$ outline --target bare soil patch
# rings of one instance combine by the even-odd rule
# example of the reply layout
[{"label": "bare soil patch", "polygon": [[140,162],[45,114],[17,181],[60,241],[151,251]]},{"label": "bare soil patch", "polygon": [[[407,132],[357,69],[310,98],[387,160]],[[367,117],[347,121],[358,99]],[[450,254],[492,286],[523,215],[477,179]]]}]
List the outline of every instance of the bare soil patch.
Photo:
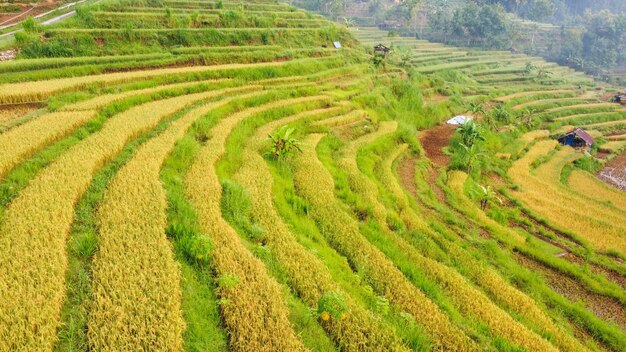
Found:
[{"label": "bare soil patch", "polygon": [[443,124],[430,129],[422,131],[420,134],[420,141],[428,158],[438,167],[447,167],[450,162],[450,157],[443,152],[443,148],[449,145],[452,136],[455,130],[455,126],[451,125]]},{"label": "bare soil patch", "polygon": [[604,168],[599,171],[597,175],[599,179],[600,179],[609,185],[618,189],[622,191],[626,191],[626,152],[622,152],[621,154],[606,164]]},{"label": "bare soil patch", "polygon": [[19,11],[7,12],[2,11],[4,7],[0,7],[0,20],[1,26],[5,26],[14,24],[22,21],[29,17],[33,17],[53,9],[57,6],[63,2],[61,1],[49,1],[44,3],[32,5],[22,4],[13,4],[11,5],[22,8]]},{"label": "bare soil patch", "polygon": [[440,169],[448,166],[450,162],[450,157],[442,150],[449,145],[451,138],[455,131],[455,126],[446,124],[441,124],[430,129],[422,131],[419,136],[420,142],[428,159],[430,159],[434,167],[431,169],[426,177],[428,183],[431,187],[437,198],[442,204],[446,204],[446,198],[444,192],[438,186],[436,182]]}]

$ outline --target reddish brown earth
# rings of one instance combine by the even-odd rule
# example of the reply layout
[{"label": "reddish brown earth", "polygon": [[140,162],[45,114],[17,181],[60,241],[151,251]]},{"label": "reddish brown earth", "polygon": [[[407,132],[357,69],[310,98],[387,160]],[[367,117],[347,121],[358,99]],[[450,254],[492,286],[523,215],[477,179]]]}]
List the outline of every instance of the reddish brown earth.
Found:
[{"label": "reddish brown earth", "polygon": [[446,167],[450,161],[450,157],[443,152],[443,148],[449,145],[450,140],[455,130],[455,126],[445,124],[423,131],[420,135],[420,141],[428,158],[438,167]]},{"label": "reddish brown earth", "polygon": [[609,185],[626,192],[626,151],[621,154],[606,164],[604,168],[598,172],[597,177]]},{"label": "reddish brown earth", "polygon": [[[419,136],[420,142],[428,159],[430,159],[434,166],[427,176],[427,181],[431,186],[433,191],[440,202],[445,203],[446,199],[444,192],[436,185],[436,180],[439,175],[439,170],[443,167],[447,167],[450,162],[450,157],[444,153],[443,149],[448,146],[451,138],[455,130],[455,126],[443,124],[421,132]],[[401,181],[407,190],[415,189],[414,179],[415,175],[414,165],[415,161],[407,160],[403,162],[410,165],[401,164],[398,169]],[[404,173],[400,170],[404,168]]]},{"label": "reddish brown earth", "polygon": [[53,1],[51,2],[47,2],[42,4],[38,4],[34,6],[28,5],[21,5],[22,7],[21,11],[17,12],[3,12],[0,6],[0,26],[4,26],[17,23],[29,17],[33,17],[35,16],[51,10],[64,2],[60,1]]}]

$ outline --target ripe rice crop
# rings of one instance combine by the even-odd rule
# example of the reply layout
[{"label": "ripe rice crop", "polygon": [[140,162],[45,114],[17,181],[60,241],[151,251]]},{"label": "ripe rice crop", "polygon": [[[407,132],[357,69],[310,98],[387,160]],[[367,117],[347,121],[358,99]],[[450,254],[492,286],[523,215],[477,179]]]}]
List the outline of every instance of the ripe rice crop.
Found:
[{"label": "ripe rice crop", "polygon": [[371,211],[373,216],[379,223],[384,224],[386,221],[386,210],[378,200],[378,195],[377,188],[369,182],[366,176],[361,173],[357,164],[357,154],[359,149],[377,139],[395,132],[398,124],[394,121],[381,122],[377,130],[362,136],[350,142],[344,150],[343,155],[336,164],[345,171],[350,179],[350,183],[355,192],[361,194],[365,202],[372,207]]},{"label": "ripe rice crop", "polygon": [[575,92],[570,90],[546,90],[542,91],[534,91],[522,92],[516,93],[501,97],[495,99],[496,101],[505,103],[508,102],[514,105],[518,105],[522,103],[527,102],[533,99],[537,101],[537,97],[544,98],[548,98],[569,97],[573,96]]},{"label": "ripe rice crop", "polygon": [[318,100],[323,97],[305,97],[287,100],[281,100],[233,114],[222,120],[212,129],[213,133],[212,138],[202,147],[185,180],[187,194],[198,212],[198,217],[204,231],[210,238],[215,249],[212,253],[216,272],[221,280],[228,279],[236,283],[218,288],[218,294],[226,302],[221,305],[222,315],[229,332],[230,346],[233,350],[248,350],[271,351],[279,350],[300,351],[304,350],[302,343],[297,337],[288,319],[288,309],[283,301],[280,287],[268,274],[261,261],[255,258],[242,243],[234,229],[222,218],[220,206],[222,189],[214,169],[214,165],[225,151],[225,144],[229,134],[240,121],[257,113],[285,105]]},{"label": "ripe rice crop", "polygon": [[215,80],[199,81],[161,85],[156,87],[136,90],[132,90],[119,93],[107,94],[102,95],[80,102],[64,106],[61,110],[66,111],[97,110],[107,105],[133,96],[146,95],[157,93],[171,89],[181,89],[205,85],[213,85],[230,81],[227,79],[219,79]]},{"label": "ripe rice crop", "polygon": [[353,123],[361,120],[367,117],[367,113],[362,110],[356,110],[346,114],[327,119],[316,121],[312,123],[313,126],[336,127]]},{"label": "ripe rice crop", "polygon": [[564,185],[560,182],[561,178],[561,173],[564,166],[582,157],[582,155],[576,152],[571,148],[565,147],[557,152],[549,161],[539,166],[535,171],[536,176],[540,179],[546,181],[546,186],[550,187],[557,191],[561,191],[563,195],[568,195],[571,207],[578,205],[582,207],[585,203],[585,209],[590,213],[602,214],[603,219],[612,223],[616,226],[622,226],[626,225],[626,211],[608,208],[602,204],[594,202],[589,202],[585,199],[573,193]]},{"label": "ripe rice crop", "polygon": [[270,62],[266,63],[246,64],[231,64],[211,66],[198,66],[178,68],[172,68],[152,70],[125,72],[78,77],[56,79],[52,80],[8,84],[0,85],[0,104],[7,104],[39,101],[46,98],[52,94],[83,87],[89,84],[107,84],[122,83],[151,78],[172,75],[179,75],[193,73],[200,73],[209,71],[232,70],[259,67],[272,67],[284,65],[284,62]]},{"label": "ripe rice crop", "polygon": [[5,110],[0,110],[0,131],[3,131],[7,129],[17,121],[20,121],[25,115],[29,115],[37,109],[30,107],[19,107]]},{"label": "ripe rice crop", "polygon": [[609,153],[616,154],[623,150],[626,146],[626,141],[620,140],[616,141],[611,141],[604,144],[600,146],[599,150],[603,152],[607,152]]},{"label": "ripe rice crop", "polygon": [[170,244],[165,235],[167,206],[165,192],[161,184],[159,176],[161,165],[174,145],[185,133],[192,123],[212,110],[229,102],[236,90],[226,90],[229,98],[194,109],[173,123],[165,131],[142,146],[133,157],[118,173],[109,186],[99,211],[99,250],[92,265],[93,279],[93,295],[89,321],[89,339],[91,349],[117,351],[125,349],[135,350],[144,349],[169,351],[182,349],[182,333],[185,328],[181,310],[180,269],[173,256]]},{"label": "ripe rice crop", "polygon": [[[611,316],[625,300],[620,264],[626,245],[626,197],[576,168],[589,166],[587,158],[570,165],[579,155],[546,139],[584,124],[598,125],[586,130],[604,146],[617,150],[625,121],[620,106],[601,101],[618,90],[564,66],[509,51],[470,49],[399,36],[374,28],[347,28],[322,16],[273,0],[95,0],[76,8],[76,15],[50,26],[23,27],[21,33],[0,47],[16,59],[0,65],[0,351],[351,351],[549,351],[624,350],[624,333]],[[465,158],[457,135],[433,142],[435,134],[421,133],[452,113],[466,110],[469,104],[502,105],[513,114],[479,130],[485,137],[471,176],[458,171]],[[274,160],[275,137],[285,131],[294,126],[291,137],[300,151]],[[511,201],[481,203],[480,185],[496,187]],[[382,68],[371,58],[373,44],[393,46]],[[429,163],[432,147],[450,156],[444,163]],[[561,290],[562,282],[578,289],[573,293]]]},{"label": "ripe rice crop", "polygon": [[[423,270],[426,275],[446,288],[445,292],[459,307],[462,311],[483,321],[489,329],[510,341],[529,350],[538,351],[551,351],[556,349],[543,339],[522,325],[493,303],[481,292],[477,290],[460,275],[455,271],[431,259],[424,256],[402,239],[390,234],[390,241],[395,243],[398,248],[409,257],[411,262]],[[401,188],[397,183],[391,172],[393,161],[406,150],[407,145],[400,145],[385,158],[381,164],[378,177],[394,195],[396,203],[400,211],[401,217],[411,227],[423,231],[428,228],[420,219],[415,216]]]},{"label": "ripe rice crop", "polygon": [[551,321],[549,317],[538,307],[536,302],[507,282],[494,270],[479,262],[473,257],[435,232],[412,208],[406,198],[406,194],[392,173],[393,162],[406,151],[406,145],[401,145],[382,161],[378,177],[394,197],[395,203],[398,207],[402,218],[409,229],[427,234],[432,238],[451,256],[459,263],[464,263],[465,272],[500,303],[529,320],[543,331],[554,337],[558,347],[568,351],[576,351],[583,350],[582,346],[565,331]]},{"label": "ripe rice crop", "polygon": [[[241,163],[243,167],[235,174],[235,179],[243,185],[249,193],[252,203],[252,214],[254,221],[264,228],[264,238],[270,250],[275,256],[280,265],[285,267],[290,276],[291,285],[303,300],[314,308],[325,292],[340,292],[328,270],[317,258],[307,251],[295,240],[295,236],[276,211],[272,198],[272,189],[267,186],[273,183],[269,167],[260,155],[261,149],[265,144],[268,134],[279,127],[304,118],[314,118],[326,117],[342,112],[345,108],[337,107],[328,109],[312,110],[275,121],[262,127],[247,141],[245,151]],[[336,341],[339,347],[348,351],[367,351],[404,350],[394,332],[383,325],[368,312],[351,300],[345,299],[349,313],[344,320],[332,317],[327,321],[322,321],[323,326]]]},{"label": "ripe rice crop", "polygon": [[95,117],[96,113],[93,109],[89,111],[48,113],[38,117],[24,124],[14,128],[0,135],[0,178],[25,158],[49,144],[68,134],[82,124]]},{"label": "ripe rice crop", "polygon": [[544,139],[549,137],[549,131],[545,130],[536,130],[534,131],[528,132],[524,134],[521,138],[523,139],[526,144],[526,146],[530,144],[536,140]]},{"label": "ripe rice crop", "polygon": [[610,141],[621,141],[626,140],[626,134],[618,134],[620,135],[616,135],[606,136],[605,138]]},{"label": "ripe rice crop", "polygon": [[203,92],[139,105],[109,119],[99,132],[88,137],[70,149],[49,166],[39,173],[9,206],[4,213],[4,221],[0,228],[0,350],[50,350],[55,342],[60,309],[65,295],[65,271],[67,263],[65,240],[73,219],[75,203],[86,190],[95,170],[120,151],[129,140],[156,126],[159,121],[190,104],[215,96],[216,92]]},{"label": "ripe rice crop", "polygon": [[435,339],[434,344],[436,349],[476,350],[477,346],[461,330],[454,326],[432,301],[408,281],[386,256],[367,241],[359,232],[358,224],[346,213],[333,194],[334,182],[315,155],[315,147],[323,135],[312,135],[305,140],[305,150],[296,160],[296,170],[294,178],[298,190],[313,206],[310,213],[317,221],[321,231],[333,247],[347,258],[353,267],[358,267],[365,272],[374,289],[384,296],[394,305],[413,316]]},{"label": "ripe rice crop", "polygon": [[556,141],[551,140],[538,142],[526,155],[514,163],[508,173],[514,181],[520,185],[521,190],[513,192],[514,196],[519,199],[536,212],[544,216],[555,225],[572,231],[583,237],[600,250],[615,248],[623,251],[626,247],[626,240],[623,236],[626,226],[625,218],[607,207],[582,201],[569,193],[566,189],[560,189],[542,178],[542,176],[553,180],[558,180],[559,176],[554,174],[554,169],[550,170],[547,166],[541,169],[542,175],[533,175],[530,171],[531,164],[537,157],[548,154],[555,147]]},{"label": "ripe rice crop", "polygon": [[626,195],[608,186],[593,176],[593,175],[583,171],[575,170],[569,175],[568,182],[569,187],[580,193],[602,202],[609,202],[619,208],[626,209]]}]

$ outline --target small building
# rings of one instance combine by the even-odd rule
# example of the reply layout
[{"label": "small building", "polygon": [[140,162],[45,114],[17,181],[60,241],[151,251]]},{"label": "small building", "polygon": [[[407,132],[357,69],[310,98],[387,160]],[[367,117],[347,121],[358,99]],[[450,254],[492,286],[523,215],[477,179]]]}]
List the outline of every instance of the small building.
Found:
[{"label": "small building", "polygon": [[375,54],[381,55],[385,57],[386,57],[389,52],[390,52],[390,48],[387,47],[382,44],[377,44],[379,45],[374,46],[374,50]]},{"label": "small building", "polygon": [[581,128],[577,128],[567,133],[562,135],[558,138],[559,144],[570,146],[574,148],[586,148],[589,150],[593,144],[595,140],[592,136],[582,129]]},{"label": "small building", "polygon": [[619,103],[619,104],[626,105],[626,94],[617,94],[612,100],[612,102]]}]

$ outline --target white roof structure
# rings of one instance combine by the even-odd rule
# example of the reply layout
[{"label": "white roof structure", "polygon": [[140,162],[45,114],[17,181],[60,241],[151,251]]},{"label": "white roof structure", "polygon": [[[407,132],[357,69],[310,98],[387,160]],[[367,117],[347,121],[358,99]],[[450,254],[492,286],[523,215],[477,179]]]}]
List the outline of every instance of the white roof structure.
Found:
[{"label": "white roof structure", "polygon": [[473,118],[469,116],[467,116],[460,115],[452,118],[447,121],[447,124],[456,125],[463,125],[469,121],[471,121]]}]

